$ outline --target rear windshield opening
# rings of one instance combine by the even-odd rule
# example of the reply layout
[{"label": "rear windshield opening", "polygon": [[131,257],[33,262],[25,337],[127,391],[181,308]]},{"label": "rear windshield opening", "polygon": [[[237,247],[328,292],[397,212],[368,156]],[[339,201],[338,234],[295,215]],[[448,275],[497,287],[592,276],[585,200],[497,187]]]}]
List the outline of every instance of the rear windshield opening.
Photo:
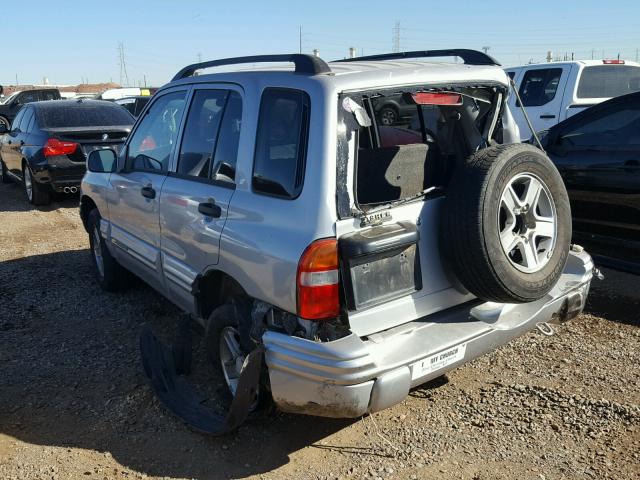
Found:
[{"label": "rear windshield opening", "polygon": [[640,90],[640,67],[628,65],[597,65],[585,67],[583,70],[578,84],[577,95],[578,98],[611,98],[635,92]]},{"label": "rear windshield opening", "polygon": [[498,97],[494,88],[468,88],[456,90],[461,94],[461,105],[416,105],[411,91],[376,94],[348,95],[365,109],[372,121],[370,126],[360,126],[357,132],[355,194],[357,203],[364,211],[369,207],[419,196],[429,187],[446,187],[456,165],[460,163],[472,152],[487,145],[487,140],[491,134],[489,124],[496,125],[495,105]]}]

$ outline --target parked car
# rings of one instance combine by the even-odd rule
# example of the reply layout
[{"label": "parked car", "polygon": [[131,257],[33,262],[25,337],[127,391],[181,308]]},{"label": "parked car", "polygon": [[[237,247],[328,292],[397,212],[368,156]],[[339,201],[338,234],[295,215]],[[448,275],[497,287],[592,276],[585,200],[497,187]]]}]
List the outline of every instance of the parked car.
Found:
[{"label": "parked car", "polygon": [[61,98],[60,93],[56,88],[48,88],[46,89],[38,89],[15,92],[11,95],[7,96],[0,104],[0,125],[5,125],[6,128],[9,129],[17,114],[21,107],[26,104],[39,101],[53,100],[57,100]]},{"label": "parked car", "polygon": [[[640,90],[640,64],[623,60],[581,60],[583,61],[555,62],[529,65],[506,69],[507,73],[514,80],[535,132],[545,130],[589,107],[612,98]],[[516,98],[512,94],[509,104],[520,130],[523,140],[528,139],[531,133]]]},{"label": "parked car", "polygon": [[145,96],[140,95],[140,96],[125,97],[125,98],[114,100],[115,103],[122,106],[128,110],[134,117],[138,117],[145,107],[149,101],[151,97],[147,95]]},{"label": "parked car", "polygon": [[[155,94],[119,153],[105,149],[91,153],[81,189],[80,214],[89,236],[97,280],[105,290],[125,289],[131,271],[204,325],[211,359],[221,370],[230,391],[252,401],[253,392],[270,396],[283,411],[334,417],[356,417],[400,403],[411,389],[491,350],[543,322],[572,318],[583,309],[592,274],[591,257],[580,248],[570,248],[571,221],[567,194],[556,168],[540,149],[516,142],[515,125],[506,102],[509,78],[491,57],[468,49],[382,55],[329,63],[310,55],[269,55],[211,61],[186,67]],[[158,369],[153,364],[172,355],[145,355],[158,341],[142,341],[145,370],[167,406],[177,412],[189,396],[182,381],[166,381],[171,362]],[[412,104],[417,121],[388,133],[376,122],[371,98],[399,94]],[[193,75],[197,71],[211,67],[291,61],[296,68]],[[264,383],[247,389],[244,360],[265,349]],[[430,64],[425,58],[458,55],[466,64]],[[188,421],[193,423],[202,407],[195,398]]]},{"label": "parked car", "polygon": [[614,267],[640,274],[640,92],[618,97],[585,110],[553,127],[540,135],[544,147],[562,175],[569,194],[572,210],[574,239],[583,244],[600,256],[599,261]]},{"label": "parked car", "polygon": [[128,111],[110,102],[78,99],[68,100],[44,101],[25,105],[18,113],[9,131],[4,124],[0,124],[0,134],[4,134],[0,142],[0,172],[3,182],[17,181],[23,183],[28,201],[36,205],[49,204],[52,192],[76,193],[85,171],[86,155],[94,149],[108,147],[117,150],[128,134],[135,120]]}]

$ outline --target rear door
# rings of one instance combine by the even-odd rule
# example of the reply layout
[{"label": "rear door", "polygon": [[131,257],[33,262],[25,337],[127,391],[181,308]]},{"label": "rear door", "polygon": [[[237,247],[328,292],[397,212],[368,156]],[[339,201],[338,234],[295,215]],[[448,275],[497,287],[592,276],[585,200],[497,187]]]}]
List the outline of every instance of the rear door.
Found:
[{"label": "rear door", "polygon": [[631,100],[615,101],[594,108],[593,113],[572,121],[561,131],[553,145],[547,149],[562,175],[569,193],[574,221],[574,230],[598,235],[638,240],[640,232],[640,96]]},{"label": "rear door", "polygon": [[[563,96],[571,68],[571,65],[558,65],[560,66],[539,67],[524,69],[517,80],[518,92],[534,129],[537,132],[548,129],[559,122],[563,103]],[[525,140],[531,137],[531,132],[517,99],[513,94],[510,100],[512,112],[521,132],[521,138]]]},{"label": "rear door", "polygon": [[121,262],[158,290],[164,291],[164,283],[161,275],[159,210],[160,194],[172,157],[175,153],[179,130],[185,109],[189,88],[183,87],[170,90],[158,96],[137,124],[120,156],[120,169],[110,177],[112,191],[109,200],[109,218],[111,225],[110,237],[113,244],[117,246],[116,255]]},{"label": "rear door", "polygon": [[235,190],[235,169],[242,116],[242,91],[229,86],[203,85],[193,88],[176,161],[163,186],[160,204],[161,246],[162,264],[166,286],[175,302],[187,310],[195,313],[193,301],[192,287],[197,275],[204,271],[206,267],[218,263],[220,237],[226,220],[229,203]]}]

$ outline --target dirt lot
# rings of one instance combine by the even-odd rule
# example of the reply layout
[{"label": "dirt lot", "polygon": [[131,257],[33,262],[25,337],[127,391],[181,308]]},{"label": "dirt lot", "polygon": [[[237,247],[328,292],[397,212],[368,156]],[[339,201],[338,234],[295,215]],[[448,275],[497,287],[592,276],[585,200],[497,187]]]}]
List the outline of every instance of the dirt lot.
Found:
[{"label": "dirt lot", "polygon": [[[118,295],[101,292],[94,281],[89,259],[88,242],[77,213],[77,199],[65,199],[43,209],[28,208],[18,185],[0,185],[0,479],[222,478],[315,479],[321,478],[444,479],[640,479],[640,278],[607,271],[606,281],[593,283],[588,312],[547,338],[536,331],[448,375],[447,379],[414,390],[404,403],[365,419],[345,421],[278,414],[264,415],[245,425],[234,435],[216,439],[194,433],[160,407],[145,381],[139,362],[138,335],[142,324],[151,323],[156,331],[170,333],[179,312],[144,284]],[[195,372],[212,385],[211,404],[224,397],[221,381],[206,364],[198,363]]]}]

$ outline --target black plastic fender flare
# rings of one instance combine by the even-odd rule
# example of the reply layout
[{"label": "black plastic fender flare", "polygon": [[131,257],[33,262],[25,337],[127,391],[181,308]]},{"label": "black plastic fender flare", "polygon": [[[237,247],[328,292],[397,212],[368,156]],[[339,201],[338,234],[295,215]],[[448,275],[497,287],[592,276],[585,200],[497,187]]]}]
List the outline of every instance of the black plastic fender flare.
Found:
[{"label": "black plastic fender flare", "polygon": [[[247,419],[258,388],[264,348],[261,344],[250,352],[244,362],[237,389],[229,410],[225,416],[217,414],[202,404],[206,397],[179,372],[172,351],[156,337],[149,326],[144,326],[140,338],[140,345],[143,367],[152,387],[162,404],[171,412],[193,428],[201,432],[216,436],[224,435],[236,429]],[[189,371],[182,365],[180,371]]]}]

